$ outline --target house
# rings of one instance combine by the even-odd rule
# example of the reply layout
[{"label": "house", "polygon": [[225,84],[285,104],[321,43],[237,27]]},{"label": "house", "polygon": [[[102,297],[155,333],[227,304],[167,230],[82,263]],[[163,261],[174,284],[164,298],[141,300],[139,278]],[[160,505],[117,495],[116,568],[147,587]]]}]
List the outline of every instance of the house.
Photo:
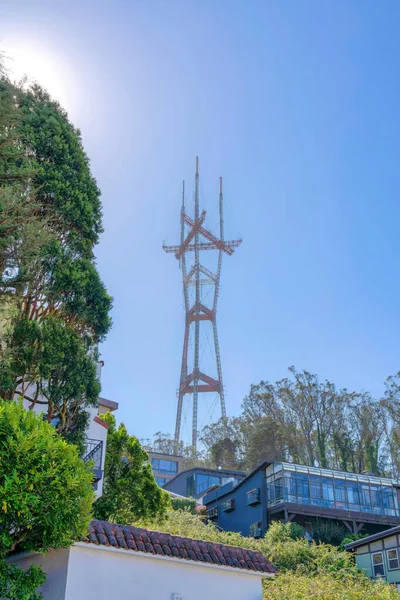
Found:
[{"label": "house", "polygon": [[[85,435],[86,440],[85,451],[82,458],[85,462],[93,460],[94,484],[97,498],[102,496],[103,478],[105,459],[107,435],[109,425],[98,416],[108,412],[112,412],[118,409],[118,403],[101,397],[99,397],[98,405],[88,408],[89,420]],[[101,382],[101,372],[105,362],[101,361],[97,365],[97,377]],[[36,404],[33,409],[38,414],[42,413],[44,409],[42,404]],[[30,409],[30,402],[25,399],[24,405],[27,410]]]},{"label": "house", "polygon": [[238,471],[223,469],[212,469],[197,467],[192,468],[181,472],[163,485],[164,489],[171,491],[183,496],[199,499],[203,497],[209,490],[215,486],[220,486],[229,483],[236,484],[246,477],[246,473]]},{"label": "house", "polygon": [[203,503],[206,507],[208,517],[222,529],[236,531],[246,536],[260,537],[264,536],[271,521],[294,521],[310,529],[314,518],[332,519],[340,522],[352,533],[358,533],[362,530],[372,534],[400,524],[400,481],[368,475],[342,472],[276,461],[264,461],[245,478],[233,485],[231,483],[211,491],[203,497]]},{"label": "house", "polygon": [[162,487],[179,473],[181,469],[182,457],[178,455],[174,455],[156,452],[151,450],[147,450],[155,479],[158,485]]},{"label": "house", "polygon": [[374,578],[380,577],[395,585],[400,591],[400,526],[397,526],[380,533],[363,538],[346,545],[345,549],[355,553],[355,560],[358,567],[366,573],[369,577]]},{"label": "house", "polygon": [[206,542],[134,527],[117,525],[102,521],[92,521],[87,538],[69,548],[53,550],[45,555],[33,554],[19,554],[7,560],[25,568],[32,564],[40,565],[47,574],[47,581],[41,589],[44,600],[105,600],[111,598],[133,598],[139,600],[218,600],[225,598],[232,600],[262,600],[262,578],[274,576],[275,568],[270,561],[259,552],[221,544]]}]

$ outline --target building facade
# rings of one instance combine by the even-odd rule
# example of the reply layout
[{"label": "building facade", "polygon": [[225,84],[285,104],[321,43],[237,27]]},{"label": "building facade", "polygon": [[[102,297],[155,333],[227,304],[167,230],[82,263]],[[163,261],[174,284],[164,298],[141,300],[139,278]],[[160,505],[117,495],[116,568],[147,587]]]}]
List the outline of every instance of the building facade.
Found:
[{"label": "building facade", "polygon": [[370,577],[375,579],[380,577],[395,585],[400,591],[400,526],[385,531],[356,541],[346,545],[345,548],[355,554],[355,560],[358,567],[362,570]]},{"label": "building facade", "polygon": [[211,469],[195,467],[190,469],[183,471],[173,478],[168,481],[163,487],[167,490],[183,496],[199,499],[203,497],[209,490],[216,486],[222,486],[228,484],[235,485],[241,481],[246,477],[246,473],[237,471],[221,469]]},{"label": "building facade", "polygon": [[20,554],[9,558],[8,562],[26,568],[33,564],[41,565],[47,576],[45,584],[39,590],[43,595],[44,600],[107,600],[111,598],[133,598],[137,600],[217,600],[224,598],[231,600],[262,600],[262,579],[274,576],[275,568],[262,553],[241,548],[191,539],[128,526],[122,526],[100,521],[93,521],[87,539],[70,547],[51,551],[44,555],[34,554]]},{"label": "building facade", "polygon": [[180,473],[182,458],[181,456],[148,451],[149,459],[153,472],[156,481],[159,486],[162,487]]},{"label": "building facade", "polygon": [[[103,482],[107,437],[109,426],[99,415],[109,412],[113,412],[118,409],[118,403],[99,396],[98,404],[87,409],[89,416],[88,425],[85,434],[86,442],[85,447],[85,451],[82,457],[85,462],[91,460],[93,461],[94,483],[94,488],[96,492],[96,499],[102,495]],[[97,365],[97,377],[101,382],[101,372],[104,364],[101,360]],[[43,405],[39,403],[34,406],[33,410],[38,414],[43,413]],[[25,399],[24,405],[27,410],[30,410],[30,402]]]},{"label": "building facade", "polygon": [[294,521],[310,529],[313,520],[318,518],[339,520],[352,533],[358,533],[362,530],[369,533],[375,533],[400,524],[400,481],[366,475],[342,472],[274,461],[265,461],[244,479],[234,486],[226,486],[212,491],[202,498],[207,510],[208,517],[224,529],[239,532],[246,536],[260,537],[264,535],[270,522],[277,520],[286,522]]}]

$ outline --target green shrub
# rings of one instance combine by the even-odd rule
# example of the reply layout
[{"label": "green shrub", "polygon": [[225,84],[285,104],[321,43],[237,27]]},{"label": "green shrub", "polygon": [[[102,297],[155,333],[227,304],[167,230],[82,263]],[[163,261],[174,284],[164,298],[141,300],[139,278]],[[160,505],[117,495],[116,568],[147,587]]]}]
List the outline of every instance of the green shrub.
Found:
[{"label": "green shrub", "polygon": [[196,500],[192,498],[171,498],[171,502],[173,510],[186,510],[193,514],[197,513],[196,512]]},{"label": "green shrub", "polygon": [[300,572],[286,572],[272,579],[264,580],[263,589],[263,600],[398,600],[399,594],[395,588],[382,581],[375,582],[360,573],[353,575],[347,575],[345,579],[335,577],[328,573],[321,573],[316,578]]},{"label": "green shrub", "polygon": [[37,594],[35,590],[45,582],[46,577],[42,570],[37,566],[33,565],[26,571],[12,564],[6,564],[4,560],[0,560],[0,597],[10,600],[41,600],[43,597],[41,593]]},{"label": "green shrub", "polygon": [[16,550],[41,551],[68,545],[87,532],[94,493],[92,488],[93,474],[90,464],[85,464],[80,458],[76,447],[66,443],[42,417],[24,409],[22,404],[12,401],[6,402],[0,400],[0,556]]}]

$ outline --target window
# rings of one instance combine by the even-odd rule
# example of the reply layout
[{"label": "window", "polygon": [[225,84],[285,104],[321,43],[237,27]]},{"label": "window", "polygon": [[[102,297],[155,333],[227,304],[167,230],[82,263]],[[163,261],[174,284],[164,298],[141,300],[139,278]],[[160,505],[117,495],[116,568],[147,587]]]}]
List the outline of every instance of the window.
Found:
[{"label": "window", "polygon": [[395,509],[394,497],[393,493],[394,489],[388,486],[383,486],[382,488],[382,492],[384,512],[386,515],[393,516],[396,514]]},{"label": "window", "polygon": [[202,473],[194,473],[188,477],[186,481],[186,496],[191,497],[195,497],[205,493],[209,489],[213,486],[221,484],[221,477]]},{"label": "window", "polygon": [[358,483],[353,481],[347,481],[346,484],[348,501],[349,503],[349,511],[360,511],[360,492]]},{"label": "window", "polygon": [[370,488],[371,492],[371,496],[372,508],[374,514],[381,514],[383,513],[382,504],[382,491],[381,486],[377,485],[371,485]]},{"label": "window", "polygon": [[389,571],[400,569],[399,568],[399,561],[398,552],[397,548],[386,551],[388,552],[387,553],[388,565]]},{"label": "window", "polygon": [[206,515],[207,513],[207,518],[212,519],[217,518],[218,516],[218,507],[213,507],[215,508],[208,509]]},{"label": "window", "polygon": [[385,575],[385,571],[383,561],[383,554],[382,552],[372,553],[372,569],[374,577],[384,577]]},{"label": "window", "polygon": [[227,512],[234,510],[235,506],[235,499],[233,498],[227,501],[222,504],[222,511]]},{"label": "window", "polygon": [[310,504],[309,493],[309,485],[308,474],[296,473],[298,503],[303,504]]},{"label": "window", "polygon": [[344,480],[336,479],[334,481],[335,490],[336,504],[336,508],[340,510],[348,510],[347,498],[345,482]]},{"label": "window", "polygon": [[296,485],[296,481],[293,474],[289,472],[285,472],[285,500],[288,502],[297,503]]},{"label": "window", "polygon": [[311,504],[315,506],[322,506],[322,492],[321,477],[316,475],[310,475],[310,488]]},{"label": "window", "polygon": [[256,488],[251,490],[246,493],[246,504],[248,505],[252,505],[260,503],[260,488]]},{"label": "window", "polygon": [[322,481],[323,506],[326,508],[335,508],[335,501],[333,483],[333,479],[324,477],[323,476]]},{"label": "window", "polygon": [[178,462],[176,461],[160,459],[156,458],[151,459],[152,468],[154,472],[160,472],[170,474],[177,474],[178,470]]},{"label": "window", "polygon": [[167,478],[159,477],[155,477],[155,480],[157,484],[161,487],[169,480]]},{"label": "window", "polygon": [[259,522],[255,522],[257,523],[254,523],[250,526],[249,533],[250,536],[256,538],[260,538],[262,535],[262,524]]}]

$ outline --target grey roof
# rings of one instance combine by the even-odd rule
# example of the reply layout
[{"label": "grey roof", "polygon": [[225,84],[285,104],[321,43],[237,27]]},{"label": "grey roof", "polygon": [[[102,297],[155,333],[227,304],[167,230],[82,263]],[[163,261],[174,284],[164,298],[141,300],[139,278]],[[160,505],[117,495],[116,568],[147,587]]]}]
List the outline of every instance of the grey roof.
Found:
[{"label": "grey roof", "polygon": [[346,550],[352,550],[360,546],[389,537],[398,533],[400,533],[400,526],[396,526],[379,533],[371,535],[350,543],[344,546]]},{"label": "grey roof", "polygon": [[119,405],[117,402],[103,398],[104,397],[99,397],[99,406],[104,406],[110,410],[111,412],[118,409]]},{"label": "grey roof", "polygon": [[230,476],[236,476],[234,475],[240,476],[244,478],[247,476],[245,472],[226,469],[214,469],[198,466],[197,466],[179,472],[179,473],[169,480],[164,484],[163,489],[167,489],[166,486],[172,483],[178,478],[183,475],[198,471],[200,472],[220,474]]}]

